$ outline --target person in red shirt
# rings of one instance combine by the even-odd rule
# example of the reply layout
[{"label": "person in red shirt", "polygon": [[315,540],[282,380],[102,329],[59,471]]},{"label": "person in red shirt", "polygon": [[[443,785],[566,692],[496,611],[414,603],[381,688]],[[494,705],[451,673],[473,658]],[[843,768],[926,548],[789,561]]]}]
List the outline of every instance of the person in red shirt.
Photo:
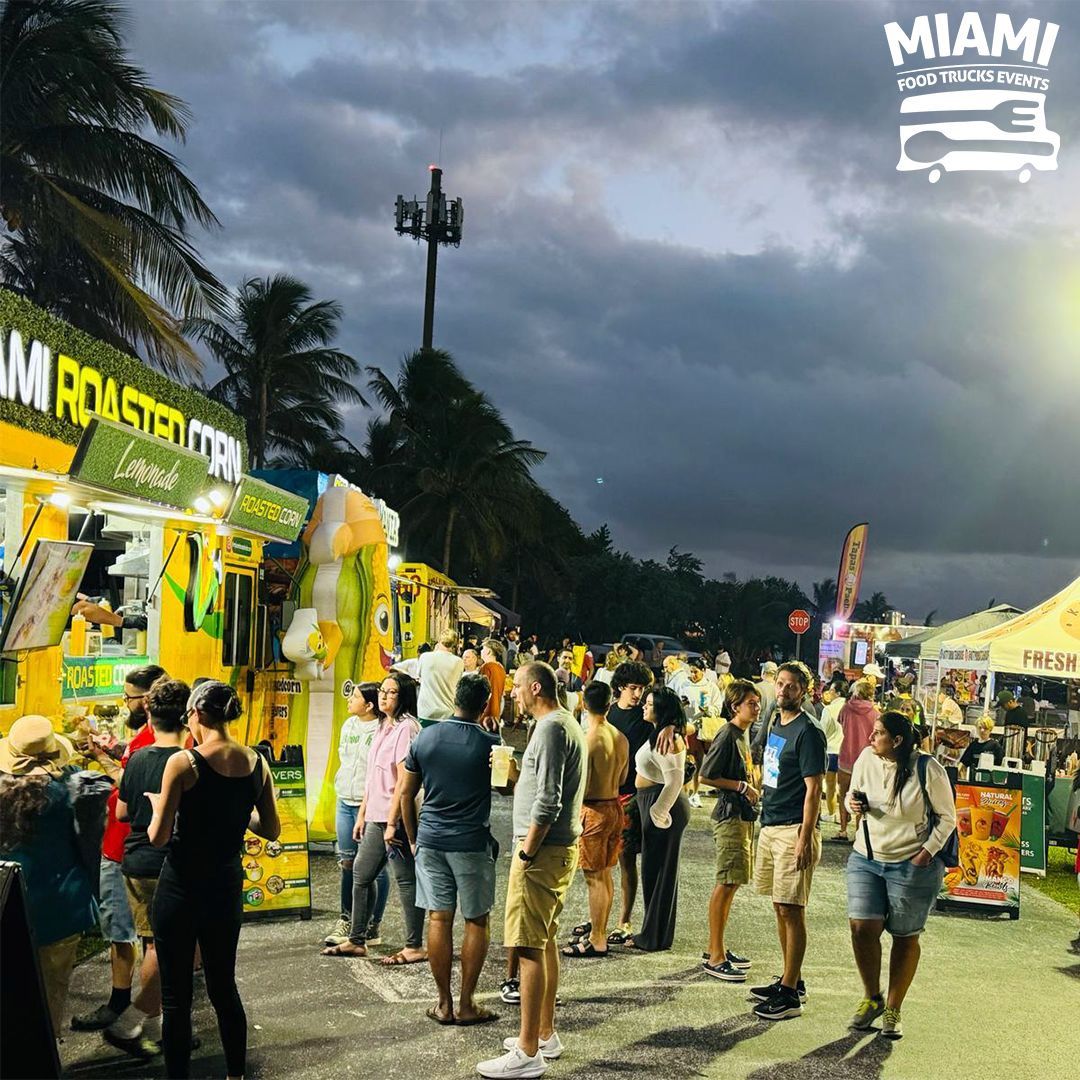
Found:
[{"label": "person in red shirt", "polygon": [[[101,933],[110,944],[112,987],[109,1000],[90,1012],[73,1017],[71,1026],[76,1030],[101,1030],[113,1024],[131,1003],[131,989],[135,966],[137,937],[121,866],[125,843],[131,825],[116,820],[117,787],[108,798],[106,826],[102,846],[99,895]],[[149,724],[145,704],[151,686],[167,673],[158,665],[146,665],[128,671],[124,687],[124,703],[129,711],[126,723],[133,736],[125,747],[115,779],[119,782],[119,775],[133,753],[154,743],[154,732]]]}]

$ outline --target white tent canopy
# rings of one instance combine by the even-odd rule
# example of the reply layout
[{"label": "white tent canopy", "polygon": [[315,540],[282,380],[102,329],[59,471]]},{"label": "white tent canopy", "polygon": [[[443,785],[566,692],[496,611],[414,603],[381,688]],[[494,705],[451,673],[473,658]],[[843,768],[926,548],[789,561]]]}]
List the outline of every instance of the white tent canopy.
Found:
[{"label": "white tent canopy", "polygon": [[990,629],[1003,623],[1022,613],[1017,607],[1002,604],[949,622],[938,627],[932,627],[908,638],[888,643],[885,647],[886,654],[893,659],[908,659],[937,660],[941,643]]},{"label": "white tent canopy", "polygon": [[1027,612],[996,627],[942,642],[940,649],[941,668],[981,670],[1059,678],[1080,678],[1080,577],[1059,593]]}]

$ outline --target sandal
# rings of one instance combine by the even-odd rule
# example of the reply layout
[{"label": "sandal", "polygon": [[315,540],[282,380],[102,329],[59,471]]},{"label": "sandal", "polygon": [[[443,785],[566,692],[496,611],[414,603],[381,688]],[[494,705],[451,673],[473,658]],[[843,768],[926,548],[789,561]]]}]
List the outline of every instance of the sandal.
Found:
[{"label": "sandal", "polygon": [[320,951],[320,956],[348,958],[364,958],[367,954],[365,949],[361,952],[357,952],[350,950],[346,951],[342,944],[326,947]]},{"label": "sandal", "polygon": [[403,949],[401,951],[385,957],[377,962],[382,966],[404,966],[419,963],[424,963],[428,960],[426,956],[421,956],[414,959],[409,959],[405,957]]},{"label": "sandal", "polygon": [[448,1017],[443,1017],[438,1014],[437,1010],[437,1006],[432,1006],[427,1009],[425,1014],[427,1018],[434,1021],[440,1025],[445,1026],[455,1026],[457,1022],[453,1014]]},{"label": "sandal", "polygon": [[630,934],[624,930],[619,928],[612,931],[608,934],[607,941],[609,945],[625,945],[630,938]]},{"label": "sandal", "polygon": [[586,940],[573,943],[565,947],[561,950],[561,954],[566,957],[577,958],[601,958],[609,955],[609,950],[600,951],[595,948],[591,941]]},{"label": "sandal", "polygon": [[580,939],[585,937],[590,934],[592,930],[592,926],[591,922],[586,922],[574,927],[571,932],[571,939]]}]

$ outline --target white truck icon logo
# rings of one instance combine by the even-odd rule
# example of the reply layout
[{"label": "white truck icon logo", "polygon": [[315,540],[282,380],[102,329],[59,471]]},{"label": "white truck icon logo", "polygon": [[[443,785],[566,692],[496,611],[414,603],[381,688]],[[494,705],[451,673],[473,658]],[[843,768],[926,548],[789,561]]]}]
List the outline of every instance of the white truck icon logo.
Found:
[{"label": "white truck icon logo", "polygon": [[1031,178],[1032,170],[1049,171],[1057,169],[1061,136],[1045,127],[1045,95],[1021,90],[972,90],[909,96],[901,103],[899,171],[928,170],[927,179],[936,184],[943,172],[964,171],[1016,172],[1019,183],[1025,183]]}]

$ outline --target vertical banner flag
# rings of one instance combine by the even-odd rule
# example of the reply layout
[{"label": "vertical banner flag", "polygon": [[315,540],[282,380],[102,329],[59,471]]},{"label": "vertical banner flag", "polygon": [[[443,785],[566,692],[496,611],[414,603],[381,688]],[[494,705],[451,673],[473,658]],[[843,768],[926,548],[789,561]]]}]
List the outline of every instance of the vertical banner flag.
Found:
[{"label": "vertical banner flag", "polygon": [[862,523],[852,527],[847,535],[843,547],[838,576],[835,618],[842,621],[850,620],[856,606],[862,575],[868,532],[868,523]]}]

